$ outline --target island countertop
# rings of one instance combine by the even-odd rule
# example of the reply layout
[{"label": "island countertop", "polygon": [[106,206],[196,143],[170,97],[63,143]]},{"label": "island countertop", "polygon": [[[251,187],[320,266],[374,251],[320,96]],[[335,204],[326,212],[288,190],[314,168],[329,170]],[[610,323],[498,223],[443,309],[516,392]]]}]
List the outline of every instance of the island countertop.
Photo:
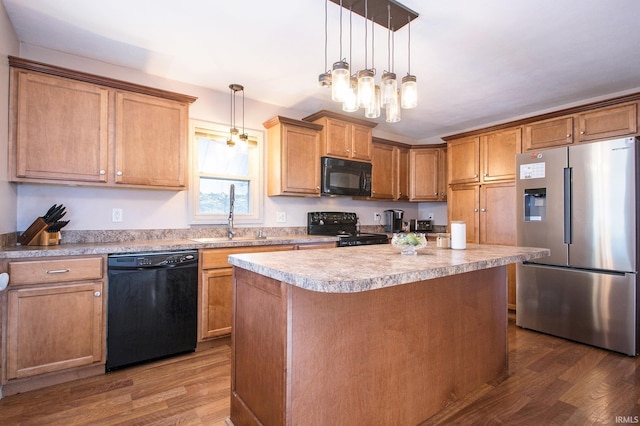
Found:
[{"label": "island countertop", "polygon": [[480,270],[548,256],[551,252],[546,248],[469,244],[465,250],[459,250],[431,247],[427,247],[419,251],[417,255],[401,255],[399,250],[389,245],[377,245],[324,249],[309,251],[240,254],[229,256],[229,264],[305,289],[327,293],[355,293]]}]

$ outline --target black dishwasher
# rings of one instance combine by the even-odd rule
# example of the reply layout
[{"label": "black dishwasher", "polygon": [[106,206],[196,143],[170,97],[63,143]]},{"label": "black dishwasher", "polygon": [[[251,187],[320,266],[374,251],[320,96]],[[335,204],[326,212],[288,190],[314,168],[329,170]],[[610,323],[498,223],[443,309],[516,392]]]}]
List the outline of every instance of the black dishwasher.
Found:
[{"label": "black dishwasher", "polygon": [[110,371],[118,368],[195,350],[197,335],[197,319],[198,253],[196,249],[185,251],[108,255],[107,345],[106,371]]}]

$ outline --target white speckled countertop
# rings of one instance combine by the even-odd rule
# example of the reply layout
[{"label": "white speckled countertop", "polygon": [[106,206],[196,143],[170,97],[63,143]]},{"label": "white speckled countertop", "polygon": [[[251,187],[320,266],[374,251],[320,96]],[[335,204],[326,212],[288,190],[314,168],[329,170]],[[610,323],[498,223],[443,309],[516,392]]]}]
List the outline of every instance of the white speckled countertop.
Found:
[{"label": "white speckled countertop", "polygon": [[389,245],[378,245],[323,249],[309,251],[277,252],[233,255],[229,257],[229,264],[309,290],[330,293],[341,293],[360,292],[500,266],[550,255],[550,250],[541,248],[469,244],[465,250],[457,250],[437,248],[433,244],[419,251],[417,255],[400,255],[399,250]]},{"label": "white speckled countertop", "polygon": [[254,237],[241,237],[230,240],[224,238],[163,239],[101,243],[88,243],[66,244],[47,246],[23,246],[3,247],[0,251],[0,259],[34,258],[39,257],[123,253],[136,253],[158,251],[167,251],[210,248],[219,248],[289,244],[304,244],[330,242],[336,242],[339,238],[332,236],[290,235],[292,236],[275,236],[264,239],[258,239]]}]

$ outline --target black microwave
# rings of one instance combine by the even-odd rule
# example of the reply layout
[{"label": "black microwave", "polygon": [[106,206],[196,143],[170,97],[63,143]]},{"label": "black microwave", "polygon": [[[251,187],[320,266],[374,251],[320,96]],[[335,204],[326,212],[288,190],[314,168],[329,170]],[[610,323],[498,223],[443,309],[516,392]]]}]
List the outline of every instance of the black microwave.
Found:
[{"label": "black microwave", "polygon": [[356,161],[339,159],[330,157],[321,157],[321,195],[328,195],[359,196],[371,196],[371,177],[372,165],[368,163]]}]

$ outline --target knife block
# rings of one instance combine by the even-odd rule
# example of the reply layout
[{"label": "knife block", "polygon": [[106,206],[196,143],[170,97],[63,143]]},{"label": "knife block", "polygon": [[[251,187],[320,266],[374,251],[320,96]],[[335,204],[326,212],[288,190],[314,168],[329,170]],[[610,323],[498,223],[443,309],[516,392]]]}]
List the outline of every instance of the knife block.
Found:
[{"label": "knife block", "polygon": [[59,232],[54,232],[52,233],[46,232],[48,225],[42,217],[38,217],[23,234],[19,236],[18,241],[21,245],[36,245],[41,246],[55,245],[59,244],[60,238]]}]

